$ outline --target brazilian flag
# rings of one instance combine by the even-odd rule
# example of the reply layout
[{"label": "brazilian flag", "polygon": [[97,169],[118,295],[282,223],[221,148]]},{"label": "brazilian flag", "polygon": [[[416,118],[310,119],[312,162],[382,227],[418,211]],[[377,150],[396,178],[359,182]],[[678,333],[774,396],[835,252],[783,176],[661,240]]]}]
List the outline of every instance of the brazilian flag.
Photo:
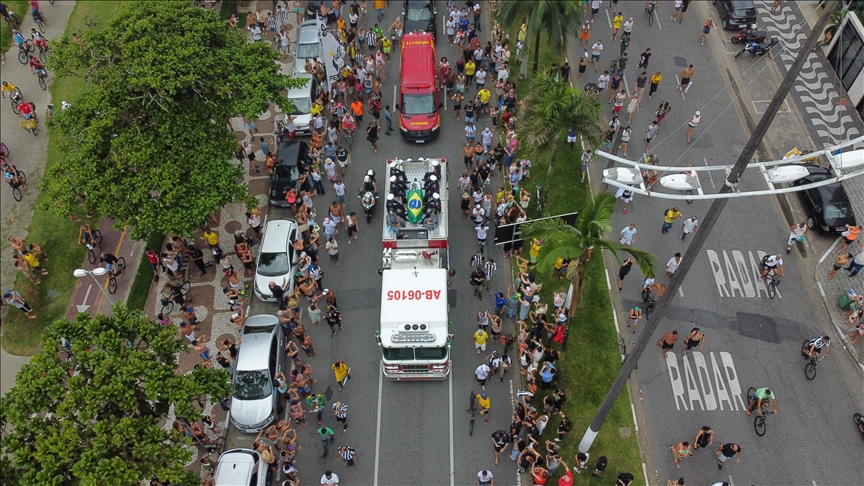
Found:
[{"label": "brazilian flag", "polygon": [[407,192],[407,198],[408,220],[412,223],[418,223],[422,221],[423,207],[423,194],[421,190],[417,189],[412,189]]}]

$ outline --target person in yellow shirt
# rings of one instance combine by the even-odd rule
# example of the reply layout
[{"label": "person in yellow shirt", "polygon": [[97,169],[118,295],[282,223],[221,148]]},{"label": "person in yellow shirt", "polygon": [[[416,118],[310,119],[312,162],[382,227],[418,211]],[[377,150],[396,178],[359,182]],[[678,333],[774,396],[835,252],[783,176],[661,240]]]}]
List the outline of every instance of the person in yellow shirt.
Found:
[{"label": "person in yellow shirt", "polygon": [[483,88],[479,90],[476,96],[475,100],[475,104],[479,104],[479,112],[483,113],[488,111],[489,101],[491,97],[491,91],[484,86]]},{"label": "person in yellow shirt", "polygon": [[40,267],[40,263],[35,254],[30,252],[26,249],[21,252],[21,253],[28,265],[33,269],[39,272],[43,275],[47,275],[49,273]]},{"label": "person in yellow shirt", "polygon": [[219,244],[219,239],[218,234],[213,231],[213,230],[209,228],[205,230],[204,235],[201,239],[205,240],[212,249],[218,248]]},{"label": "person in yellow shirt", "polygon": [[535,264],[539,255],[539,252],[542,247],[543,243],[543,239],[534,238],[531,245],[529,252],[530,261],[532,265]]},{"label": "person in yellow shirt", "polygon": [[316,117],[322,113],[323,112],[323,108],[322,104],[320,100],[316,100],[316,101],[310,109],[310,113],[312,117]]},{"label": "person in yellow shirt", "polygon": [[663,225],[661,229],[661,233],[668,233],[669,230],[673,225],[676,219],[680,218],[683,216],[677,207],[667,210],[664,214],[664,221]]},{"label": "person in yellow shirt", "polygon": [[465,64],[464,69],[465,67],[466,84],[471,85],[476,69],[476,65],[473,59],[469,59]]},{"label": "person in yellow shirt", "polygon": [[486,393],[480,393],[475,396],[478,405],[480,409],[480,414],[484,416],[485,421],[488,425],[488,414],[491,407],[491,400]]},{"label": "person in yellow shirt", "polygon": [[477,350],[477,354],[480,354],[481,352],[486,350],[486,343],[488,339],[488,333],[486,333],[484,329],[480,328],[474,333],[473,337],[475,345],[475,349]]},{"label": "person in yellow shirt", "polygon": [[17,88],[17,87],[13,85],[13,84],[6,81],[2,81],[2,87],[0,87],[0,93],[2,93],[2,96],[5,100],[6,96],[7,91],[10,95],[10,96],[14,94],[16,92]]},{"label": "person in yellow shirt", "polygon": [[613,18],[613,32],[611,40],[615,40],[617,34],[623,21],[623,12],[618,12]]},{"label": "person in yellow shirt", "polygon": [[338,384],[338,389],[341,391],[343,387],[347,382],[348,379],[350,379],[350,368],[344,361],[340,360],[330,366],[333,370],[336,380]]}]

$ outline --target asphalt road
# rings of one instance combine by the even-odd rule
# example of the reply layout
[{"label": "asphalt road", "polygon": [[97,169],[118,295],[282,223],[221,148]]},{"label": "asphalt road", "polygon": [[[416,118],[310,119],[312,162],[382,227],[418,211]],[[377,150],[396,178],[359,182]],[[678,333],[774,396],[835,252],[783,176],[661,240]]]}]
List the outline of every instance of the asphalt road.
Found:
[{"label": "asphalt road", "polygon": [[[450,266],[456,269],[451,296],[450,318],[453,323],[454,340],[451,352],[453,371],[447,380],[440,382],[392,382],[382,379],[380,352],[373,335],[378,325],[381,282],[376,270],[381,266],[382,207],[378,207],[370,225],[361,220],[360,238],[348,246],[343,227],[336,239],[340,246],[340,265],[337,269],[325,256],[320,260],[326,287],[335,292],[344,317],[344,330],[331,339],[327,325],[309,330],[318,355],[309,359],[318,382],[312,391],[328,396],[328,406],[338,399],[348,404],[349,430],[343,434],[331,412],[324,415],[324,424],[337,432],[329,457],[323,458],[313,414],[307,414],[308,427],[297,429],[302,450],[297,454],[297,468],[302,481],[315,483],[326,469],[333,469],[344,484],[473,484],[477,471],[488,467],[495,474],[496,484],[516,484],[515,464],[502,456],[501,465],[496,468],[490,438],[493,431],[508,428],[512,411],[511,392],[518,388],[518,375],[511,370],[503,382],[490,380],[486,388],[493,404],[488,426],[478,415],[473,436],[468,434],[467,400],[471,391],[480,392],[472,372],[482,360],[474,350],[472,338],[478,311],[494,308],[494,298],[487,294],[482,302],[473,297],[468,281],[470,259],[478,247],[471,222],[462,219],[458,205],[459,191],[452,190],[463,169],[459,155],[464,142],[463,121],[454,121],[449,100],[442,114],[442,133],[437,140],[421,145],[402,140],[394,117],[395,132],[390,137],[380,134],[379,153],[374,154],[364,135],[355,138],[345,182],[354,195],[367,168],[373,168],[383,181],[387,157],[444,157],[453,165],[450,183]],[[382,90],[384,97],[383,104],[393,105],[399,70],[399,51],[395,52]],[[340,393],[329,365],[341,358],[352,367],[351,379]],[[505,266],[499,249],[493,247],[489,238],[486,254],[497,261],[500,267],[491,290],[506,289]],[[357,450],[357,466],[347,470],[334,448],[348,443]],[[238,433],[233,427],[229,429],[229,447],[250,447],[254,436]],[[436,55],[455,59],[458,51],[439,36]],[[399,13],[402,2],[393,2],[381,24],[386,29]],[[276,306],[255,301],[252,314],[277,312]],[[291,217],[289,210],[270,207],[268,219]],[[334,197],[329,195],[314,200],[320,216]],[[358,199],[349,197],[347,210],[362,212]],[[505,320],[505,332],[515,332],[515,320]],[[439,30],[447,6],[441,1],[439,8]],[[477,123],[478,133],[489,119],[487,114]],[[483,356],[502,346],[493,344]],[[369,26],[374,26],[374,13],[369,14]],[[368,125],[368,114],[361,127]]]},{"label": "asphalt road", "polygon": [[[849,356],[835,345],[830,358],[820,363],[817,379],[808,382],[803,375],[804,362],[799,352],[802,341],[826,333],[836,338],[814,286],[813,267],[830,240],[810,233],[806,260],[798,249],[784,255],[788,226],[774,197],[759,197],[730,201],[653,339],[676,329],[682,337],[666,361],[658,349],[648,349],[635,372],[642,446],[651,483],[684,476],[688,484],[708,484],[724,480],[734,484],[858,484],[864,481],[860,464],[860,436],[851,423],[852,414],[862,409],[861,376]],[[746,129],[750,106],[735,99],[729,78],[745,88],[751,98],[769,100],[779,82],[771,79],[764,60],[731,59],[730,33],[715,27],[704,47],[698,41],[704,19],[718,15],[708,2],[693,2],[682,23],[669,22],[673,2],[661,2],[654,25],[649,27],[639,2],[620,2],[625,18],[634,16],[635,24],[626,79],[632,91],[637,71],[635,62],[646,47],[653,49],[648,72],[662,71],[664,80],[655,96],[633,115],[633,139],[628,153],[632,159],[644,150],[643,134],[660,102],[669,101],[673,106],[652,146],[662,165],[732,165],[750,136]],[[654,252],[660,264],[658,281],[663,281],[663,267],[675,252],[684,252],[689,242],[679,242],[681,219],[667,235],[660,232],[664,210],[677,205],[685,216],[703,218],[711,203],[637,198],[623,215],[619,209],[612,220],[615,233],[632,222],[637,224],[636,247]],[[668,444],[691,441],[703,424],[715,429],[714,449],[725,442],[737,442],[743,449],[743,460],[718,470],[713,451],[698,451],[676,471]],[[744,414],[747,387],[770,387],[779,399],[779,415],[769,417],[766,436],[756,437],[752,418]],[[762,283],[755,281],[758,263],[764,253],[783,253],[786,273],[776,299],[769,299]],[[618,315],[623,329],[625,311],[638,304],[641,276],[637,270],[625,279]],[[592,42],[601,37],[606,45],[600,66],[609,66],[611,49],[617,57],[618,43],[610,44],[611,24],[602,13],[593,24]],[[697,325],[708,335],[703,351],[682,357],[684,336]],[[690,63],[695,67],[694,84],[684,100],[676,89],[678,73]],[[703,123],[693,131],[693,144],[686,144],[686,122],[696,109],[702,111]],[[776,117],[772,131],[796,129],[786,113]],[[707,193],[720,188],[722,177],[701,175]],[[602,160],[591,173],[596,185],[606,164]],[[774,153],[784,153],[789,147],[772,145],[770,137],[766,142]],[[796,196],[791,196],[792,212],[799,218],[801,213]],[[757,188],[758,181],[743,179],[742,189]],[[590,67],[581,84],[596,81]],[[610,265],[609,278],[614,283],[618,268]]]}]

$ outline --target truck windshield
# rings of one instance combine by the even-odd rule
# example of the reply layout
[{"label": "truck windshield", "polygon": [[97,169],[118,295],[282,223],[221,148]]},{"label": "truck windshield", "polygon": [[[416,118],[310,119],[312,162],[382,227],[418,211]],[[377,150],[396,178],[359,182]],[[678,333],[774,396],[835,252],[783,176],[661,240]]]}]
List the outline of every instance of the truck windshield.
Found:
[{"label": "truck windshield", "polygon": [[435,112],[435,104],[434,93],[427,93],[429,94],[413,95],[404,95],[403,98],[402,113],[405,115],[413,115],[430,114]]},{"label": "truck windshield", "polygon": [[383,358],[388,361],[401,361],[420,360],[424,361],[441,360],[447,358],[447,350],[444,346],[439,348],[383,348]]},{"label": "truck windshield", "polygon": [[406,15],[406,20],[413,21],[427,21],[431,19],[433,14],[431,12],[428,8],[425,7],[421,8],[409,8]]}]

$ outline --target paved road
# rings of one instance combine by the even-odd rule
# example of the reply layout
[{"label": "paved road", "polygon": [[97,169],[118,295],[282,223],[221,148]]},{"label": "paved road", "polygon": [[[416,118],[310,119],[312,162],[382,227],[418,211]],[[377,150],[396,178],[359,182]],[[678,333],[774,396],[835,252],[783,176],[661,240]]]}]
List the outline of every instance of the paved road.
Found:
[{"label": "paved road", "polygon": [[[357,467],[347,470],[335,454],[322,459],[320,443],[314,434],[315,421],[298,433],[304,449],[297,457],[298,470],[305,481],[316,481],[325,469],[332,468],[344,482],[351,484],[464,484],[473,481],[478,469],[495,467],[489,437],[495,429],[509,427],[511,411],[510,395],[519,386],[507,380],[486,385],[494,407],[488,427],[478,416],[473,437],[468,436],[467,425],[470,417],[464,411],[470,390],[477,389],[472,373],[480,361],[471,341],[476,313],[495,305],[488,294],[482,302],[472,297],[468,281],[469,261],[477,247],[472,225],[462,218],[458,206],[458,194],[450,192],[450,265],[458,271],[454,280],[455,305],[451,310],[455,336],[452,350],[453,372],[446,382],[394,383],[381,379],[380,350],[373,337],[378,325],[380,297],[381,209],[377,208],[371,224],[361,223],[360,239],[348,246],[343,230],[337,238],[340,248],[340,266],[336,269],[326,257],[321,259],[325,286],[336,291],[345,321],[344,330],[331,340],[327,326],[309,330],[319,356],[310,359],[318,382],[314,391],[328,395],[328,404],[340,399],[349,405],[349,430],[343,434],[330,414],[325,415],[324,424],[336,430],[335,446],[350,444],[358,450]],[[385,160],[389,157],[444,157],[455,163],[451,188],[462,171],[459,155],[464,138],[463,123],[452,119],[452,110],[442,112],[443,124],[440,139],[425,145],[416,145],[402,140],[397,131],[391,136],[380,135],[379,154],[374,154],[364,137],[358,137],[351,152],[353,162],[344,183],[353,190],[358,187],[367,168],[373,168],[381,177],[385,172]],[[337,391],[329,365],[341,358],[352,367],[352,378],[343,391]],[[384,104],[394,105],[394,87],[398,79],[399,63],[397,51],[384,84]],[[496,484],[513,484],[517,481],[514,466],[504,458],[496,470]],[[490,242],[486,252],[501,265],[493,289],[506,287],[504,262],[498,249],[492,249]],[[229,432],[229,445],[249,447],[253,437],[237,433],[233,428]],[[437,56],[457,57],[456,48],[439,39]],[[381,24],[385,29],[399,14],[400,4],[393,2]],[[253,313],[276,313],[276,306],[255,301]],[[268,219],[291,217],[289,210],[270,208]],[[329,195],[315,199],[316,207],[323,208],[333,198]],[[354,198],[348,202],[348,210],[362,211]],[[441,4],[439,18],[447,8]],[[505,324],[515,331],[513,321]],[[369,26],[375,25],[372,13]],[[519,379],[511,373],[509,379]]]},{"label": "paved road", "polygon": [[[786,484],[799,483],[850,484],[862,482],[857,450],[860,440],[849,419],[860,406],[860,376],[848,354],[834,348],[830,359],[822,362],[816,381],[805,381],[799,351],[802,340],[827,332],[836,338],[815,289],[811,269],[831,240],[810,234],[803,256],[798,248],[786,257],[786,276],[775,300],[769,299],[763,285],[755,280],[755,270],[762,253],[783,253],[788,226],[777,200],[770,198],[731,200],[654,338],[675,329],[684,334],[697,325],[708,335],[704,351],[681,358],[682,341],[665,362],[659,350],[648,349],[635,376],[638,390],[643,449],[652,483],[680,477],[698,484],[724,480],[741,484]],[[649,27],[638,3],[621,3],[625,15],[636,19],[629,57],[634,58],[647,47],[653,48],[649,74],[660,69],[665,79],[658,92],[633,118],[634,140],[630,155],[642,153],[642,135],[660,101],[669,101],[674,111],[662,121],[658,143],[652,144],[663,165],[699,165],[732,164],[749,137],[748,125],[759,119],[759,100],[769,100],[780,81],[767,65],[768,60],[731,59],[730,33],[715,28],[705,46],[698,45],[702,22],[717,12],[706,2],[693,2],[682,24],[670,22],[671,2],[662,2],[654,25]],[[636,246],[656,253],[662,267],[675,252],[684,251],[688,245],[678,241],[680,223],[667,236],[659,233],[663,211],[677,203],[685,216],[704,217],[708,202],[680,203],[642,198],[630,205],[626,216],[618,212],[613,219],[613,231],[635,222],[639,230]],[[715,443],[738,442],[742,447],[745,459],[718,472],[711,452],[699,451],[676,471],[667,444],[693,440],[702,424],[715,428]],[[759,438],[753,433],[752,420],[741,411],[749,387],[770,386],[780,399],[780,415],[769,417],[767,436]],[[759,155],[765,158],[788,150],[790,139],[804,140],[809,136],[795,113],[779,114]],[[618,315],[637,304],[640,280],[638,272],[625,281]],[[685,99],[674,89],[679,72],[690,63],[695,67],[694,83]],[[694,130],[693,144],[686,145],[686,122],[696,109],[702,111],[703,123]],[[611,31],[604,15],[594,23],[592,38],[602,37],[606,44]],[[730,77],[746,95],[738,102],[728,85]],[[702,177],[708,193],[723,181]],[[800,218],[800,208],[794,195],[791,200],[793,218]],[[632,90],[637,69],[629,67],[627,79]],[[599,179],[601,166],[592,175]],[[831,457],[830,465],[822,458]]]}]

